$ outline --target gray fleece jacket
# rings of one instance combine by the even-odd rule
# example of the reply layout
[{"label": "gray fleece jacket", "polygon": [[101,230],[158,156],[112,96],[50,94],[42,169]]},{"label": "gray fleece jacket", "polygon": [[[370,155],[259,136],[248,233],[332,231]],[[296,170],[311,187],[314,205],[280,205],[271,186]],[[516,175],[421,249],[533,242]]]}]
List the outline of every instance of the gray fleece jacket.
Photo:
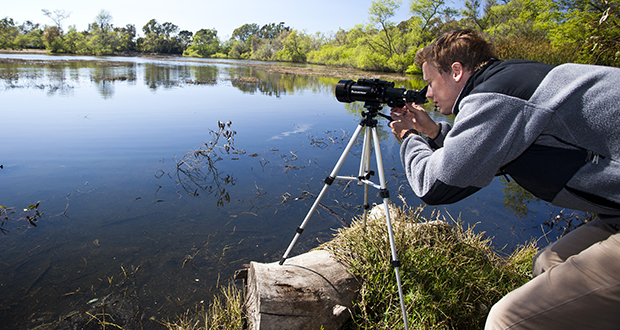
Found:
[{"label": "gray fleece jacket", "polygon": [[540,63],[517,60],[491,62],[476,72],[467,82],[453,109],[456,116],[453,126],[442,121],[440,135],[430,142],[417,135],[412,135],[403,141],[399,152],[410,184],[414,191],[424,202],[432,205],[452,203],[462,199],[490,184],[494,176],[507,173],[518,183],[536,196],[557,206],[609,215],[620,215],[620,69],[600,66],[566,64],[555,67]]}]

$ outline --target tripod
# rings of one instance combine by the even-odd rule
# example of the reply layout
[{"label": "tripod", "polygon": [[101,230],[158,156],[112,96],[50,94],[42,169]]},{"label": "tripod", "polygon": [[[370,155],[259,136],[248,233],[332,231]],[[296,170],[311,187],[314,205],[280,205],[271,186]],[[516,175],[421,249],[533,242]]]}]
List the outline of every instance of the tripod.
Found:
[{"label": "tripod", "polygon": [[[370,206],[368,202],[369,186],[379,189],[383,204],[387,227],[392,257],[392,265],[394,269],[398,287],[401,308],[405,329],[408,330],[408,321],[399,269],[400,267],[400,262],[397,258],[389,209],[389,192],[386,188],[385,178],[377,130],[377,123],[376,116],[378,115],[391,119],[390,117],[378,112],[382,108],[378,103],[372,102],[366,102],[364,107],[369,112],[362,112],[363,118],[347,145],[331,173],[325,180],[325,184],[300,226],[296,229],[296,233],[293,239],[280,261],[280,266],[284,263],[292,249],[326,192],[328,187],[337,179],[344,180],[358,180],[360,184],[364,184],[364,211],[363,218],[365,223]],[[352,147],[362,130],[365,129],[365,133],[363,143],[363,152],[360,163],[359,175],[357,177],[347,176],[336,176]],[[371,138],[375,152],[379,178],[379,185],[369,180],[374,175],[374,171],[370,171],[371,153]]]}]

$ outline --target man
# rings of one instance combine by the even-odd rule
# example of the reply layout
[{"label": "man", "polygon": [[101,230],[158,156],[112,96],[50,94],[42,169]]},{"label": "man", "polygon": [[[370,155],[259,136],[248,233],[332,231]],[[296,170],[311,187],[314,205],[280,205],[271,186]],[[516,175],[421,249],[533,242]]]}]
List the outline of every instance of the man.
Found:
[{"label": "man", "polygon": [[459,30],[445,34],[416,54],[416,64],[422,67],[424,80],[429,84],[427,95],[443,114],[456,114],[454,124],[434,122],[421,107],[410,104],[401,109],[393,109],[391,126],[396,138],[401,141],[401,159],[412,189],[426,203],[436,205],[456,202],[487,186],[496,174],[508,174],[518,183],[536,196],[557,206],[597,213],[598,218],[575,230],[549,246],[536,256],[533,267],[533,280],[505,297],[492,308],[485,329],[620,329],[620,180],[620,69],[616,68],[571,64],[556,66],[521,60],[497,61],[489,43],[472,30]]}]

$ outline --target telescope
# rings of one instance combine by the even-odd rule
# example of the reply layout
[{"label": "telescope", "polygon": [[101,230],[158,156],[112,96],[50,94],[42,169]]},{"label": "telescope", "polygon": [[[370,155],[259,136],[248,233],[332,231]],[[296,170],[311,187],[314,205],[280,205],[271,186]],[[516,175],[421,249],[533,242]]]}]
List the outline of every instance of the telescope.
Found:
[{"label": "telescope", "polygon": [[395,107],[399,108],[405,106],[405,103],[423,104],[428,102],[426,95],[428,85],[419,91],[409,90],[402,88],[394,88],[394,82],[392,82],[376,79],[360,79],[356,82],[352,80],[343,79],[338,82],[335,89],[335,94],[338,101],[348,103],[356,101],[384,103],[393,108]]}]

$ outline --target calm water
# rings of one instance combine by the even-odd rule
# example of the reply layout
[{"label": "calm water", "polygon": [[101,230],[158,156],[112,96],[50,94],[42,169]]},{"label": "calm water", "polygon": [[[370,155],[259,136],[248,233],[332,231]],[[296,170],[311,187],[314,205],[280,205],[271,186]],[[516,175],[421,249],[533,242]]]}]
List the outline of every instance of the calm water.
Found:
[{"label": "calm water", "polygon": [[[339,79],[275,74],[226,61],[210,62],[163,61],[135,58],[54,57],[20,55],[30,63],[0,63],[0,193],[0,204],[14,211],[2,227],[9,231],[0,236],[0,328],[31,328],[45,323],[47,328],[84,327],[101,329],[103,315],[128,328],[163,328],[156,320],[176,319],[176,315],[208,303],[216,286],[229,283],[235,270],[252,261],[269,262],[278,261],[312,203],[311,194],[317,194],[359,122],[362,104],[339,104],[332,91]],[[508,248],[543,234],[542,224],[559,211],[535,200],[515,200],[504,182],[498,181],[458,204],[438,207],[444,214],[448,212],[494,237],[495,245]],[[400,204],[397,195],[403,195],[411,207],[421,204],[408,187],[398,157],[398,146],[383,119],[379,128],[386,175],[393,202]],[[311,220],[291,256],[302,253],[331,237],[333,228],[341,226],[340,219],[321,209]],[[215,137],[219,121],[232,123],[234,148],[227,153],[224,138],[218,141],[211,157],[199,159],[194,172],[177,172],[177,164],[184,156]],[[360,214],[361,187],[341,184],[332,186],[322,202],[345,219]],[[356,146],[338,174],[347,175],[358,173],[360,146]],[[415,79],[396,83],[415,89],[423,87],[422,82]],[[26,219],[33,216],[34,228]],[[24,211],[38,202],[38,208]]]}]

